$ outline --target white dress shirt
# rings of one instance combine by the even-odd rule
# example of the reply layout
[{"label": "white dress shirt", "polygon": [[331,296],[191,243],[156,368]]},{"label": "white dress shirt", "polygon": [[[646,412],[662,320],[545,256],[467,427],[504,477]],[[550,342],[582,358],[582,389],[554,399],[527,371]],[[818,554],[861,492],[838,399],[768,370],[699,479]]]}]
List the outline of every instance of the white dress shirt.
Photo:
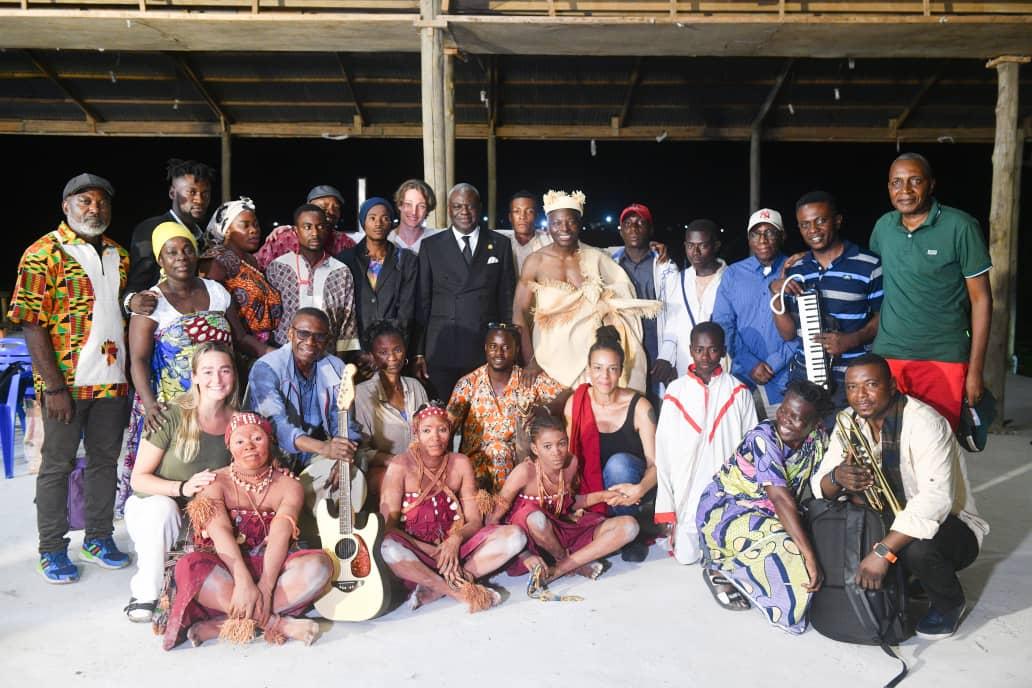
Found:
[{"label": "white dress shirt", "polygon": [[460,253],[464,250],[466,244],[463,237],[469,237],[469,243],[471,254],[475,254],[479,238],[480,227],[478,226],[467,235],[461,233],[452,226],[451,230],[459,247]]}]

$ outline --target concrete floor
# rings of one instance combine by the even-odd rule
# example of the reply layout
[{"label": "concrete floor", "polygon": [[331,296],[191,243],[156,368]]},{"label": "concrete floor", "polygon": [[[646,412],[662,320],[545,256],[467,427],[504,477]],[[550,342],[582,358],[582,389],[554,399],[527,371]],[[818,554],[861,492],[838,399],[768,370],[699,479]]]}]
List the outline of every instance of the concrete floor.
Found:
[{"label": "concrete floor", "polygon": [[[117,681],[141,682],[149,688],[190,686],[214,679],[227,686],[314,685],[316,681],[353,686],[552,686],[713,686],[761,680],[776,685],[805,682],[810,685],[881,686],[898,667],[877,648],[839,644],[812,631],[795,638],[770,628],[756,612],[732,613],[719,609],[703,585],[698,567],[681,567],[655,547],[644,564],[632,565],[619,561],[597,582],[570,579],[554,589],[585,596],[582,603],[546,604],[530,600],[521,591],[526,580],[500,575],[495,580],[512,594],[500,608],[472,616],[450,601],[439,601],[414,613],[402,608],[374,622],[324,625],[324,633],[314,645],[271,647],[259,642],[243,648],[216,644],[164,652],[148,626],[130,624],[123,615],[131,570],[112,572],[85,565],[79,585],[47,586],[35,573],[34,482],[20,459],[15,479],[0,482],[0,647],[4,651],[0,686],[112,686]],[[1028,585],[1032,568],[1029,496],[1032,491],[1032,378],[1011,377],[1008,389],[1009,434],[994,436],[987,451],[970,459],[969,470],[980,511],[993,525],[978,561],[960,575],[969,595],[969,615],[954,638],[936,642],[911,639],[899,647],[912,671],[904,686],[1032,686],[1032,656],[1027,643],[1032,634],[1032,597]],[[130,548],[123,523],[117,524],[116,540]],[[73,548],[81,544],[81,533],[72,533]]]}]

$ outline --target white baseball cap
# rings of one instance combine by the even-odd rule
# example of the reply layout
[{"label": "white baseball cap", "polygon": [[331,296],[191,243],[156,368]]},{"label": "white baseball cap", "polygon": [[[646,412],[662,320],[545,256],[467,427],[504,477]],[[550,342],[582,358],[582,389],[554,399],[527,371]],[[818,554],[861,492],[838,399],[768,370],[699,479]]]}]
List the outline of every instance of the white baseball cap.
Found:
[{"label": "white baseball cap", "polygon": [[765,223],[772,225],[777,228],[780,232],[784,233],[784,227],[781,214],[776,210],[765,208],[761,208],[755,212],[750,216],[747,228],[747,232],[757,225]]}]

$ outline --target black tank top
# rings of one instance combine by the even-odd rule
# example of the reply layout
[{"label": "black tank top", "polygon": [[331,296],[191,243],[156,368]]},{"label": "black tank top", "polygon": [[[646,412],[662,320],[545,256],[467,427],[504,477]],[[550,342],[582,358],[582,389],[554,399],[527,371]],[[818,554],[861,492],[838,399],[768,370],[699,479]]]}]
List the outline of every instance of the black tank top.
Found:
[{"label": "black tank top", "polygon": [[642,442],[634,427],[634,412],[641,395],[636,392],[628,406],[627,416],[622,426],[612,433],[599,432],[600,459],[603,467],[612,455],[623,452],[631,454],[644,460],[644,452]]}]

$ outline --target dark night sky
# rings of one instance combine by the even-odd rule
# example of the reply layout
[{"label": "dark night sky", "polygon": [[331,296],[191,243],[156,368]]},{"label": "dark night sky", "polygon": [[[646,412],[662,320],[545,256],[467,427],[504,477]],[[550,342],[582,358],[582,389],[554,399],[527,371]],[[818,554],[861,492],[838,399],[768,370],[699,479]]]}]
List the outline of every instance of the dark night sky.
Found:
[{"label": "dark night sky", "polygon": [[[508,196],[523,187],[539,194],[550,188],[581,189],[587,194],[587,221],[598,222],[635,200],[651,206],[660,236],[676,246],[680,238],[669,231],[698,217],[710,217],[726,228],[723,256],[732,260],[744,256],[748,193],[748,143],[622,142],[599,140],[593,157],[588,142],[502,141],[498,144],[500,214],[504,213]],[[173,156],[219,163],[219,142],[215,139],[63,137],[12,137],[3,137],[3,188],[7,189],[9,247],[2,259],[6,276],[0,288],[10,289],[19,256],[26,246],[61,220],[59,197],[65,181],[82,170],[108,177],[117,188],[111,236],[124,243],[136,221],[168,209],[163,162]],[[241,139],[233,142],[233,192],[254,198],[264,230],[269,231],[275,221],[286,222],[309,188],[320,183],[332,183],[353,199],[357,176],[368,178],[368,194],[389,196],[403,179],[423,175],[420,141]],[[874,220],[889,208],[885,184],[887,167],[897,152],[893,144],[766,143],[763,147],[763,204],[783,211],[789,226],[789,251],[801,245],[790,218],[796,197],[819,187],[836,195],[845,216],[845,235],[865,246]],[[947,204],[963,208],[988,227],[991,173],[991,145],[929,144],[903,148],[926,154],[936,168],[938,199]],[[471,182],[486,193],[486,145],[481,141],[458,141],[456,179]],[[1032,223],[1032,172],[1026,166],[1023,184],[1023,226]],[[1019,339],[1032,344],[1032,325],[1019,316]],[[1020,287],[1019,314],[1032,296],[1027,282]],[[1032,257],[1032,243],[1025,239],[1019,253],[1023,265]],[[354,202],[349,202],[344,218],[354,217]],[[497,226],[508,225],[503,216]]]}]

